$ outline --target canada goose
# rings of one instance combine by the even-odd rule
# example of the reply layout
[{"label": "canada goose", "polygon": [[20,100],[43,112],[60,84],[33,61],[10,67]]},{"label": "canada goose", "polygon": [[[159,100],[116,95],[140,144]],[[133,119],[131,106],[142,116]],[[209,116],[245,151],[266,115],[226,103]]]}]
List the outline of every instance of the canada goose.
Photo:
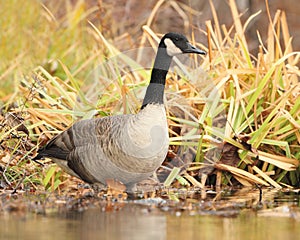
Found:
[{"label": "canada goose", "polygon": [[50,158],[68,173],[81,179],[88,183],[99,183],[106,184],[107,179],[115,179],[125,184],[128,190],[131,190],[136,184],[152,175],[165,159],[169,145],[168,129],[166,115],[163,100],[164,89],[167,73],[171,63],[173,56],[185,53],[207,54],[205,52],[195,47],[189,43],[185,36],[177,33],[167,33],[160,41],[151,76],[150,84],[148,85],[141,109],[137,114],[131,114],[111,116],[100,118],[78,121],[69,128],[53,138],[40,150],[34,160],[36,160],[46,157]]}]

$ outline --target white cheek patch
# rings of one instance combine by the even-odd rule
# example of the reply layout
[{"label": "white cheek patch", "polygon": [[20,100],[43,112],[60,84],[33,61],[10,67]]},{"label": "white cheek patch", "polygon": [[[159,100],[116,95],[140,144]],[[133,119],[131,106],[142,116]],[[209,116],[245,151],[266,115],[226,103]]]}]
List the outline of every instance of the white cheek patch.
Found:
[{"label": "white cheek patch", "polygon": [[181,49],[176,46],[171,39],[166,38],[164,41],[165,45],[166,45],[166,49],[167,53],[169,56],[173,56],[177,55],[182,54],[182,53]]}]

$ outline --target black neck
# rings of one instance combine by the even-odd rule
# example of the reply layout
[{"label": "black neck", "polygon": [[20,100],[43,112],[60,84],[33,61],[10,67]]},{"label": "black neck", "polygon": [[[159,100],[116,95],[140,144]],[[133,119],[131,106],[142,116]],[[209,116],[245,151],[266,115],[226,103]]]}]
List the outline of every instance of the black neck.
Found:
[{"label": "black neck", "polygon": [[164,89],[166,78],[172,59],[167,53],[165,48],[158,48],[158,50],[154,64],[153,70],[152,71],[150,83],[148,87],[147,88],[145,97],[142,105],[142,109],[147,105],[153,103],[163,104],[163,99]]}]

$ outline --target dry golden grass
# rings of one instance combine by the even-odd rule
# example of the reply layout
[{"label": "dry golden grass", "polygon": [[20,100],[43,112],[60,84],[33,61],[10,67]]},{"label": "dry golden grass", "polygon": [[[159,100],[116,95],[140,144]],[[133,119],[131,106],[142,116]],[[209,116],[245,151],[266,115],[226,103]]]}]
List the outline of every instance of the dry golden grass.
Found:
[{"label": "dry golden grass", "polygon": [[[168,76],[167,96],[168,100],[166,106],[168,111],[171,140],[170,156],[168,165],[162,167],[161,172],[167,172],[166,187],[178,183],[198,187],[202,187],[207,177],[214,169],[218,172],[216,184],[229,185],[238,182],[246,187],[256,184],[278,188],[285,186],[299,186],[300,132],[300,87],[299,80],[300,72],[298,68],[300,53],[293,51],[285,14],[279,10],[273,18],[269,15],[270,21],[266,45],[257,33],[260,44],[257,57],[249,53],[245,32],[249,23],[254,16],[242,23],[234,1],[229,0],[234,25],[230,29],[219,23],[217,13],[211,3],[214,20],[206,22],[206,28],[198,31],[207,36],[208,46],[198,43],[194,43],[207,51],[208,55],[202,59],[195,57],[190,59],[190,65],[182,63],[181,59],[176,59],[176,67]],[[30,161],[37,149],[37,145],[42,145],[51,137],[70,126],[74,120],[137,111],[141,103],[140,97],[142,88],[146,86],[150,73],[149,69],[139,64],[150,44],[155,52],[160,35],[153,32],[151,27],[158,9],[164,1],[159,1],[150,16],[147,23],[143,28],[140,45],[134,57],[124,54],[105,37],[94,23],[84,22],[85,18],[93,9],[84,10],[79,4],[67,16],[78,19],[61,31],[56,33],[50,61],[32,68],[31,74],[22,75],[18,89],[3,98],[4,106],[1,113],[0,150],[1,182],[8,188],[22,188],[62,190],[67,188],[75,181],[48,162],[42,167]],[[58,23],[46,7],[44,13],[51,26],[66,23],[65,19]],[[187,25],[189,9],[174,5]],[[93,96],[96,101],[89,99],[89,88],[101,89]],[[10,72],[10,77],[16,68],[12,67],[1,73],[0,79]],[[96,79],[89,83],[95,68],[99,71]],[[16,58],[24,59],[22,54]],[[215,151],[217,155],[211,155]]]}]

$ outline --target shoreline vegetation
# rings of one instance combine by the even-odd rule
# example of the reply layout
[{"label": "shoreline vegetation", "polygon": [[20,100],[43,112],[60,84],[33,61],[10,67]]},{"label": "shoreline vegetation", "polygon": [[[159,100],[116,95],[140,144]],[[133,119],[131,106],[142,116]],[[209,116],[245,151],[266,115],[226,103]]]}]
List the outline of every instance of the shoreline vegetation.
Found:
[{"label": "shoreline vegetation", "polygon": [[[167,187],[203,187],[206,181],[215,186],[269,186],[277,189],[299,187],[300,133],[300,81],[299,60],[300,52],[293,51],[292,43],[285,12],[278,10],[273,17],[267,10],[269,20],[268,39],[261,39],[259,31],[256,38],[260,42],[256,55],[250,54],[245,34],[251,21],[261,13],[256,13],[242,23],[234,0],[230,0],[229,4],[234,25],[227,27],[219,22],[216,8],[211,4],[213,19],[205,22],[205,30],[191,25],[190,40],[197,46],[208,52],[207,56],[184,59],[179,58],[168,77],[166,91],[166,106],[169,123],[170,149],[167,160],[158,171],[157,176]],[[0,133],[0,188],[9,190],[50,191],[67,192],[82,181],[69,176],[56,166],[47,160],[41,165],[31,161],[39,146],[43,145],[52,137],[79,119],[135,112],[139,109],[144,90],[150,75],[150,66],[144,67],[143,58],[152,59],[149,55],[154,55],[158,40],[163,33],[158,34],[152,30],[152,24],[162,1],[157,2],[139,36],[140,45],[131,45],[130,33],[117,37],[113,41],[105,36],[105,27],[88,20],[89,16],[95,13],[97,7],[87,8],[80,0],[76,5],[68,7],[66,15],[59,18],[44,5],[38,4],[25,4],[23,9],[15,9],[8,7],[12,12],[7,12],[11,17],[4,27],[4,34],[17,36],[13,42],[5,42],[6,38],[2,38],[1,50],[2,56],[6,61],[1,64],[0,117],[1,128]],[[177,5],[178,15],[188,16],[194,12],[185,5]],[[126,45],[134,50],[130,56],[117,47]],[[207,39],[207,44],[195,41],[195,35],[200,35]],[[18,31],[23,33],[18,37]],[[186,24],[190,24],[187,17]]]}]

